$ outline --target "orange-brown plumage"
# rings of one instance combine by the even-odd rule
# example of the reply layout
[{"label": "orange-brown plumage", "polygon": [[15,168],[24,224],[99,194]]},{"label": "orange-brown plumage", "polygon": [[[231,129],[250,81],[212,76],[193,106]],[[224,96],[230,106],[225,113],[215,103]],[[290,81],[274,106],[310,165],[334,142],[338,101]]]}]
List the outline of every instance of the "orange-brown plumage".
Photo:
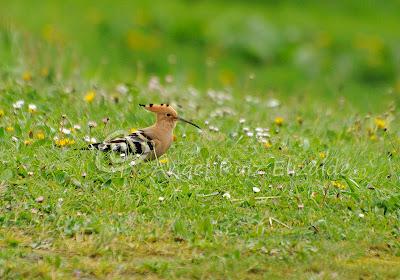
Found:
[{"label": "orange-brown plumage", "polygon": [[123,153],[129,153],[140,154],[144,160],[152,160],[161,156],[169,149],[173,141],[173,131],[176,125],[177,121],[182,121],[190,124],[200,129],[197,125],[178,116],[177,112],[169,104],[151,104],[145,105],[139,104],[147,110],[156,114],[156,121],[152,126],[141,129],[125,137],[113,139],[109,141],[101,143],[92,144],[91,147],[106,151],[111,151]]}]

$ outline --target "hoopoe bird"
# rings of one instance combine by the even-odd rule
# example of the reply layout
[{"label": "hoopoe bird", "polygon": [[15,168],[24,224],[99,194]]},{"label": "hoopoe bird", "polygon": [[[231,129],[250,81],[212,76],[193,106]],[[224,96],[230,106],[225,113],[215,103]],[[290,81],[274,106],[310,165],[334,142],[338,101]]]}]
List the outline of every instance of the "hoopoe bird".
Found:
[{"label": "hoopoe bird", "polygon": [[152,126],[140,129],[124,137],[120,137],[99,143],[90,144],[88,149],[97,149],[106,152],[110,151],[119,153],[124,155],[133,154],[145,161],[153,160],[166,153],[173,141],[173,131],[178,121],[182,121],[192,125],[201,130],[199,126],[178,116],[177,112],[168,104],[159,104],[161,105],[151,104],[146,105],[140,104],[139,105],[147,110],[156,114],[156,121]]}]

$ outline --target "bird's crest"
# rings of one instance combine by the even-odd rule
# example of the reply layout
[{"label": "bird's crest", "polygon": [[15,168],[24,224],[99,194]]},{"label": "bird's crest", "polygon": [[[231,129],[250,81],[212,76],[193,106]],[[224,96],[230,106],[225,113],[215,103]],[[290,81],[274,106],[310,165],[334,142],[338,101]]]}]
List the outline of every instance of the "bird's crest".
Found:
[{"label": "bird's crest", "polygon": [[142,107],[151,112],[158,113],[169,113],[173,116],[177,116],[177,112],[168,104],[148,104],[146,105],[142,104],[138,104]]}]

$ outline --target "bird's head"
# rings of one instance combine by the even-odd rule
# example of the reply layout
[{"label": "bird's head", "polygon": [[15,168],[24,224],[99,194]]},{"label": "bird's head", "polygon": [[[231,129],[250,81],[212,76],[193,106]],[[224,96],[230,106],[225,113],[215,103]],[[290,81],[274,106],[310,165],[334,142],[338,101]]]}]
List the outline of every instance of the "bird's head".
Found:
[{"label": "bird's head", "polygon": [[202,129],[199,126],[193,123],[178,116],[177,112],[168,104],[146,104],[148,105],[139,104],[140,106],[145,108],[147,110],[156,114],[157,120],[157,124],[169,127],[174,128],[177,122],[178,121],[182,121],[190,124],[198,128],[198,129]]}]

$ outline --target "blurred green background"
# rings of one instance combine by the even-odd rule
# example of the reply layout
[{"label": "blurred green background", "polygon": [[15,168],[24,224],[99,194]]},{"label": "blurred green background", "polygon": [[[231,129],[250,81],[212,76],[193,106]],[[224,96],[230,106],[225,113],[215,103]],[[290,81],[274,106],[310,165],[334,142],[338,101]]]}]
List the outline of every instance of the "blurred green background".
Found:
[{"label": "blurred green background", "polygon": [[[243,90],[256,89],[260,94],[269,90],[279,91],[283,95],[311,95],[318,99],[346,95],[367,108],[371,102],[400,91],[400,1],[175,1],[59,1],[45,0],[40,2],[32,1],[0,1],[1,28],[1,48],[0,63],[4,78],[16,69],[40,72],[45,68],[63,78],[77,76],[111,83],[116,81],[137,82],[144,81],[153,74],[163,78],[170,73],[178,83],[194,86],[203,89],[210,87],[229,87]],[[10,30],[19,32],[17,37]]]}]

